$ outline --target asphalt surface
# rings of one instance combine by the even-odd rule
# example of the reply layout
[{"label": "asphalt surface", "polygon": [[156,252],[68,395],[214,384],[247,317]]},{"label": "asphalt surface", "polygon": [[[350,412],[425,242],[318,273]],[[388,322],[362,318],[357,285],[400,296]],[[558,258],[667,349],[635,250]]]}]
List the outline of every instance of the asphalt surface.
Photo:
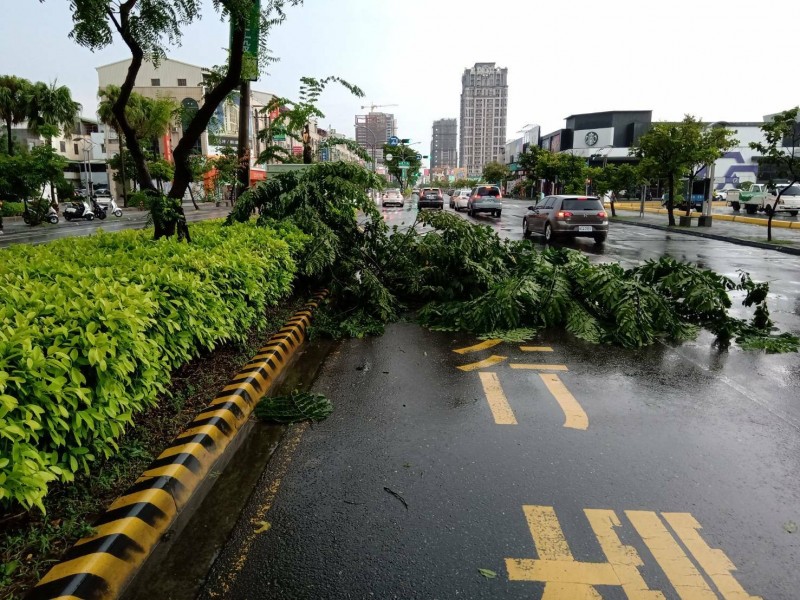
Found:
[{"label": "asphalt surface", "polygon": [[[746,598],[797,599],[800,586],[800,482],[796,476],[800,467],[800,356],[714,349],[709,334],[676,347],[660,344],[637,351],[586,344],[560,332],[546,332],[526,344],[486,344],[468,335],[428,331],[410,323],[399,323],[379,338],[342,341],[328,356],[311,388],[334,401],[334,414],[321,424],[291,426],[251,495],[211,571],[204,578],[197,598],[543,598],[550,600],[597,598],[742,599]],[[599,261],[616,261],[627,267],[667,254],[735,276],[739,268],[771,283],[771,313],[779,328],[800,334],[800,260],[777,252],[612,222],[608,241],[601,247],[586,239],[565,243]],[[501,218],[477,217],[507,237],[520,238],[525,202],[507,201]],[[382,213],[390,224],[411,225],[416,209],[412,205]],[[169,593],[168,598],[193,597],[198,582],[196,576],[185,586],[192,594]],[[248,458],[236,458],[229,469],[249,469]],[[180,581],[181,574],[171,569],[161,577]]]},{"label": "asphalt surface", "polygon": [[[62,216],[58,224],[43,223],[35,227],[26,226],[21,218],[5,218],[3,232],[0,236],[0,248],[22,243],[27,244],[40,244],[64,238],[88,236],[100,230],[110,232],[128,229],[141,229],[147,227],[148,212],[129,208],[124,210],[122,217],[116,217],[111,214],[104,220],[95,219],[91,221],[66,221]],[[199,211],[195,209],[189,201],[183,205],[188,223],[198,221],[226,217],[230,211],[230,207],[217,207],[209,203],[201,203]]]}]

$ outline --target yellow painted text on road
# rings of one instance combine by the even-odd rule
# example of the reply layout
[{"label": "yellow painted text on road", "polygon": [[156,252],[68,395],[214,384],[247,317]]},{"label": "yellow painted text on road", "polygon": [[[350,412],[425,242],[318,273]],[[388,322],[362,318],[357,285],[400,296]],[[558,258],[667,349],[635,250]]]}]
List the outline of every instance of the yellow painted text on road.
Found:
[{"label": "yellow painted text on road", "polygon": [[556,374],[547,374],[539,373],[540,377],[550,392],[557,401],[565,415],[564,427],[582,430],[588,429],[589,424],[589,420],[587,415],[581,406]]},{"label": "yellow painted text on road", "polygon": [[496,424],[507,425],[516,425],[517,421],[513,412],[503,391],[496,373],[490,372],[480,372],[479,374],[485,394]]},{"label": "yellow painted text on road", "polygon": [[481,351],[499,345],[503,341],[499,339],[491,339],[471,346],[457,349],[455,349],[452,351],[459,354],[463,354]]},{"label": "yellow painted text on road", "polygon": [[[509,580],[544,583],[543,600],[572,600],[579,599],[600,600],[601,596],[594,586],[619,586],[630,600],[662,600],[666,597],[662,591],[650,589],[640,570],[645,565],[634,547],[622,543],[618,531],[624,526],[614,511],[603,509],[584,509],[584,515],[605,556],[605,562],[585,562],[574,559],[553,507],[529,505],[522,508],[538,555],[536,559],[505,558]],[[736,567],[720,549],[711,549],[699,534],[700,525],[689,513],[658,513],[650,511],[626,511],[625,515],[640,536],[681,600],[762,600],[757,596],[748,595],[732,574]],[[713,590],[662,521],[662,515],[718,590]]]},{"label": "yellow painted text on road", "polygon": [[486,359],[472,363],[467,364],[458,366],[457,368],[463,371],[472,371],[487,367],[493,366],[505,360],[507,357],[503,356],[493,355]]}]

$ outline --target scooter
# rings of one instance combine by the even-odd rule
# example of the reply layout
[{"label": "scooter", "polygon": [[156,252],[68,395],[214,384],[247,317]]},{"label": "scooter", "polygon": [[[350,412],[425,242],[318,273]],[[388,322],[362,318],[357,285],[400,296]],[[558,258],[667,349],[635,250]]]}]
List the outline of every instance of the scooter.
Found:
[{"label": "scooter", "polygon": [[69,204],[65,207],[63,213],[65,220],[70,221],[79,219],[83,219],[87,221],[91,221],[96,217],[92,207],[86,198],[81,198],[80,201],[76,201]]},{"label": "scooter", "polygon": [[28,225],[36,225],[44,221],[46,221],[52,224],[57,224],[59,220],[58,214],[52,206],[48,204],[46,213],[43,209],[43,204],[40,200],[38,203],[33,203],[23,198],[24,207],[23,218],[23,222]]},{"label": "scooter", "polygon": [[117,204],[114,198],[110,196],[96,196],[97,202],[103,209],[117,217],[121,217],[123,213],[121,209]]}]

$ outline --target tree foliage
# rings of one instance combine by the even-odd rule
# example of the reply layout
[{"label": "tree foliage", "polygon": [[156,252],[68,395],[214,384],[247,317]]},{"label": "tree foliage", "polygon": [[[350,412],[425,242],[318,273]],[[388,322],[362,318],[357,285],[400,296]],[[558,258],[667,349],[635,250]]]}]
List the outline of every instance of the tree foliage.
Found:
[{"label": "tree foliage", "polygon": [[[765,141],[750,143],[750,147],[763,155],[762,163],[768,164],[774,167],[776,176],[787,179],[788,183],[776,186],[777,191],[776,208],[784,192],[792,186],[800,181],[800,124],[798,118],[800,107],[796,107],[775,115],[772,119],[761,126]],[[776,210],[772,210],[769,215],[768,224],[768,240],[772,241],[772,220]]]},{"label": "tree foliage", "polygon": [[508,179],[510,172],[507,166],[497,161],[492,161],[485,164],[482,173],[482,179],[488,183],[503,184]]},{"label": "tree foliage", "polygon": [[14,154],[14,138],[12,134],[12,126],[23,122],[29,115],[28,105],[32,83],[26,79],[11,75],[1,75],[0,80],[0,117],[3,121],[6,129],[5,136],[6,148],[9,155]]},{"label": "tree foliage", "polygon": [[258,162],[293,162],[294,157],[291,151],[274,142],[276,136],[301,140],[303,145],[303,163],[310,164],[313,160],[313,154],[309,126],[312,120],[321,120],[326,115],[318,108],[318,100],[329,83],[338,83],[357,97],[363,97],[364,93],[360,88],[336,76],[321,78],[302,77],[297,101],[284,97],[273,97],[261,111],[262,115],[267,119],[268,125],[258,133],[259,137],[267,145],[258,158]]},{"label": "tree foliage", "polygon": [[[376,186],[376,176],[356,165],[323,162],[300,172],[281,175],[254,188],[240,199],[230,219],[244,221],[258,208],[260,222],[274,227],[297,226],[314,240],[299,260],[306,277],[315,284],[333,287],[331,312],[316,324],[338,335],[360,335],[378,332],[405,309],[417,309],[420,322],[435,329],[472,331],[477,334],[507,330],[559,327],[588,342],[614,344],[632,348],[653,344],[657,339],[682,340],[693,337],[701,326],[715,333],[719,345],[726,348],[734,338],[746,345],[778,351],[796,350],[800,341],[796,337],[772,335],[766,304],[768,284],[754,283],[744,273],[738,282],[713,272],[666,257],[629,270],[614,264],[595,265],[579,252],[562,248],[539,251],[527,241],[502,240],[491,227],[475,225],[450,213],[421,212],[415,224],[403,231],[388,227],[363,189]],[[751,321],[729,316],[731,291],[745,292],[745,305],[755,310]],[[355,210],[365,215],[359,223]],[[418,232],[416,224],[427,226]]]},{"label": "tree foliage", "polygon": [[[384,163],[390,175],[395,178],[402,189],[414,185],[419,177],[419,173],[421,166],[421,159],[416,157],[419,153],[417,150],[405,144],[401,144],[394,146],[386,144],[382,147],[384,159]],[[400,169],[400,162],[407,162],[410,166],[406,169]],[[391,160],[388,160],[388,155],[392,156]],[[451,184],[444,184],[448,187]]]}]

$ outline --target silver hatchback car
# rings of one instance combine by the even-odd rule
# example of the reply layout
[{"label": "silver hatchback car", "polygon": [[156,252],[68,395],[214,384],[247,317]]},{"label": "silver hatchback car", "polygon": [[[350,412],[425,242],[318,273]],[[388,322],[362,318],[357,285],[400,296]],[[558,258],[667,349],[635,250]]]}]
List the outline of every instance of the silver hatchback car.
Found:
[{"label": "silver hatchback car", "polygon": [[528,207],[528,211],[523,220],[523,235],[527,238],[533,233],[544,235],[545,241],[549,242],[559,237],[592,237],[597,244],[603,243],[607,237],[609,226],[608,216],[600,199],[592,196],[560,195],[546,197],[534,206]]}]

